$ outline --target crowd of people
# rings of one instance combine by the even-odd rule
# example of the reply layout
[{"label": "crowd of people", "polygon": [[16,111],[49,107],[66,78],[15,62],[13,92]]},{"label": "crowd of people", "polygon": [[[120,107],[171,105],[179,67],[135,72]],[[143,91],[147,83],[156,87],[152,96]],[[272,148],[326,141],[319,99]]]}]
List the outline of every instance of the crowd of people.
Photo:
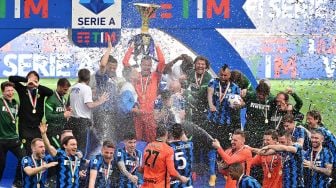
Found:
[{"label": "crowd of people", "polygon": [[[141,59],[140,67],[131,65],[129,61],[134,50],[131,44],[122,62],[123,66],[123,78],[117,77],[118,60],[111,56],[112,46],[110,41],[108,47],[99,64],[99,69],[92,76],[87,68],[78,71],[78,82],[73,85],[65,78],[60,78],[54,91],[40,84],[40,78],[37,72],[31,70],[26,77],[12,76],[1,84],[2,95],[0,117],[0,179],[5,168],[7,151],[11,151],[19,160],[13,187],[130,187],[193,187],[193,183],[205,168],[201,168],[206,164],[209,177],[208,183],[210,187],[215,187],[218,173],[225,177],[225,188],[237,187],[244,188],[263,187],[267,188],[282,187],[335,187],[336,161],[336,137],[322,123],[322,115],[316,110],[308,110],[303,124],[304,115],[300,112],[303,102],[291,87],[273,97],[270,91],[271,86],[268,80],[261,80],[255,90],[246,77],[237,70],[231,70],[225,63],[219,70],[217,76],[210,74],[210,63],[205,56],[197,56],[194,60],[184,53],[169,63],[165,63],[160,47],[156,47],[158,59],[145,54]],[[136,146],[140,140],[148,143],[143,151],[138,150]],[[246,108],[245,125],[241,122],[242,108]],[[14,100],[14,89],[18,93],[19,101]],[[289,97],[293,97],[295,104],[289,104]],[[181,66],[174,66],[179,61]]]}]

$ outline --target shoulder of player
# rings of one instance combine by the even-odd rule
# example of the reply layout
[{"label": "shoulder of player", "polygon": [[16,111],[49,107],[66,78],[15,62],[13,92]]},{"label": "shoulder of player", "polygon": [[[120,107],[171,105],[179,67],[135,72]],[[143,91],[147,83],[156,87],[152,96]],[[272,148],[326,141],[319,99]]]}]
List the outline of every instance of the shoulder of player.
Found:
[{"label": "shoulder of player", "polygon": [[31,160],[31,156],[24,156],[22,159],[22,161],[25,160]]},{"label": "shoulder of player", "polygon": [[336,156],[333,156],[332,152],[327,148],[325,147],[323,147],[321,153],[323,155],[326,157],[331,157],[335,158]]},{"label": "shoulder of player", "polygon": [[213,78],[209,72],[207,71],[205,71],[204,76],[204,80],[207,81],[208,81]]},{"label": "shoulder of player", "polygon": [[91,161],[98,160],[102,159],[102,155],[100,154],[96,154],[98,155],[94,155],[90,160]]},{"label": "shoulder of player", "polygon": [[57,158],[60,157],[66,157],[66,153],[63,149],[59,148],[58,150],[57,148],[57,152],[56,156]]},{"label": "shoulder of player", "polygon": [[47,97],[46,102],[51,103],[55,102],[56,98],[58,100],[56,95],[54,91],[53,94],[51,96]]},{"label": "shoulder of player", "polygon": [[32,163],[32,161],[31,156],[27,156],[23,157],[21,161],[23,165],[24,164],[28,164],[28,165]]},{"label": "shoulder of player", "polygon": [[138,155],[138,154],[142,155],[142,152],[140,150],[136,149],[135,150],[136,154]]},{"label": "shoulder of player", "polygon": [[117,152],[126,152],[125,149],[126,148],[119,148],[118,147]]},{"label": "shoulder of player", "polygon": [[246,156],[250,158],[252,158],[252,152],[249,148],[245,147],[243,148],[241,153]]}]

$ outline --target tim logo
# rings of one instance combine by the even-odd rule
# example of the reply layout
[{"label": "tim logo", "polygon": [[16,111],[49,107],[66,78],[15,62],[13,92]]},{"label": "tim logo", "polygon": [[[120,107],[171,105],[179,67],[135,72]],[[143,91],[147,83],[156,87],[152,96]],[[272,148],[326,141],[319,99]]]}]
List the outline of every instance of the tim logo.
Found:
[{"label": "tim logo", "polygon": [[98,14],[109,7],[114,4],[114,0],[80,0],[79,3],[88,9],[92,12],[96,14]]},{"label": "tim logo", "polygon": [[[48,0],[24,0],[23,3],[23,11],[24,9],[23,16],[25,18],[30,18],[32,14],[41,16],[41,18],[48,18]],[[0,19],[3,18],[20,18],[22,17],[21,12],[21,1],[19,0],[14,0],[16,1],[10,0],[0,0]]]}]

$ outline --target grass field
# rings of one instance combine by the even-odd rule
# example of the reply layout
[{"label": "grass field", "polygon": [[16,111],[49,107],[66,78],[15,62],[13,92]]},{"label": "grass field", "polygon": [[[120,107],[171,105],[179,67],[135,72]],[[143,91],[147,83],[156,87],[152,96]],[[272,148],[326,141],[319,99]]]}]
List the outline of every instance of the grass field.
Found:
[{"label": "grass field", "polygon": [[[323,117],[323,121],[326,126],[334,133],[336,133],[336,129],[335,125],[336,119],[335,113],[336,109],[336,80],[271,80],[271,90],[272,94],[276,95],[280,91],[282,91],[291,86],[300,97],[303,101],[303,107],[301,111],[304,115],[308,110],[310,106],[310,109],[315,109],[320,111]],[[57,87],[56,86],[57,79],[42,79],[41,84],[53,89]],[[72,84],[77,81],[74,79],[70,79]],[[6,79],[0,79],[1,83]],[[293,99],[291,98],[291,102],[293,103]]]}]

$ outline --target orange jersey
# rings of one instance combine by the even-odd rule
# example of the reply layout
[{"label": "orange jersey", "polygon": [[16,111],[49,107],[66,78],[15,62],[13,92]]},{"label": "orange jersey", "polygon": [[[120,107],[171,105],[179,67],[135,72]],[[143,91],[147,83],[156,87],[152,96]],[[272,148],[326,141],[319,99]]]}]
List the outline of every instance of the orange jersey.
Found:
[{"label": "orange jersey", "polygon": [[138,78],[134,85],[136,92],[138,95],[139,109],[142,111],[149,113],[153,113],[154,107],[154,103],[157,97],[158,89],[158,85],[161,78],[161,73],[156,72],[152,72],[154,73],[151,73],[150,77],[143,77],[139,74]]},{"label": "orange jersey", "polygon": [[144,188],[161,188],[170,187],[170,176],[178,177],[179,173],[174,169],[174,161],[173,157],[174,153],[172,148],[164,142],[155,141],[150,143],[146,146],[144,152],[143,162],[144,170],[144,184],[141,186]]},{"label": "orange jersey", "polygon": [[281,156],[277,155],[264,156],[256,155],[251,161],[251,166],[257,165],[261,165],[263,170],[263,188],[282,188],[282,176],[280,172],[282,170],[281,161]]},{"label": "orange jersey", "polygon": [[[251,151],[247,148],[243,147],[243,148],[235,152],[233,152],[231,148],[228,149],[224,151],[222,147],[217,150],[219,154],[225,163],[225,164],[230,165],[237,162],[242,163],[245,169],[245,174],[248,175],[250,174],[250,160],[252,159],[252,155]],[[236,185],[237,181],[232,179],[231,178],[228,174],[229,173],[225,170],[223,173],[227,176],[226,181],[225,187],[228,188],[236,187]]]},{"label": "orange jersey", "polygon": [[[159,82],[161,78],[161,74],[163,71],[165,67],[165,62],[163,54],[161,50],[158,46],[156,46],[156,50],[158,58],[159,63],[158,63],[156,71],[151,73],[150,77],[142,77],[140,73],[137,80],[137,81],[133,83],[134,86],[138,95],[138,97],[139,107],[141,111],[149,113],[152,113],[154,108],[154,101],[155,101],[157,97],[158,89]],[[132,53],[134,49],[133,47],[129,47],[123,60],[123,64],[126,68],[130,66],[129,61],[131,57]]]}]

